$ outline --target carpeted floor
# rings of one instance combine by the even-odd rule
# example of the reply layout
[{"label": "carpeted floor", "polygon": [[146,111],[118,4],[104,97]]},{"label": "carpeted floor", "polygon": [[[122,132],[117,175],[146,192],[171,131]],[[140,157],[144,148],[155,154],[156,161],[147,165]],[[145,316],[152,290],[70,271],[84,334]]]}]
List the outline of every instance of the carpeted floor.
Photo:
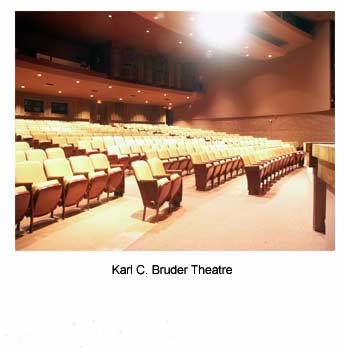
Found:
[{"label": "carpeted floor", "polygon": [[[148,210],[147,222],[141,221],[142,205],[138,188],[133,176],[126,177],[126,191],[124,197],[107,202],[103,196],[100,203],[95,202],[89,211],[69,208],[69,218],[55,222],[48,217],[38,219],[33,234],[24,232],[16,238],[16,250],[23,250],[334,250],[334,194],[327,192],[327,218],[326,225],[327,233],[323,235],[312,230],[312,174],[309,169],[303,168],[291,173],[277,182],[265,196],[248,196],[245,176],[241,176],[223,184],[211,191],[203,192],[196,191],[194,185],[194,174],[184,178],[184,195],[181,208],[169,214],[163,205],[158,223],[153,220],[154,210]],[[22,229],[27,229],[27,218],[22,224]],[[60,207],[56,212],[56,217],[62,213]]]}]

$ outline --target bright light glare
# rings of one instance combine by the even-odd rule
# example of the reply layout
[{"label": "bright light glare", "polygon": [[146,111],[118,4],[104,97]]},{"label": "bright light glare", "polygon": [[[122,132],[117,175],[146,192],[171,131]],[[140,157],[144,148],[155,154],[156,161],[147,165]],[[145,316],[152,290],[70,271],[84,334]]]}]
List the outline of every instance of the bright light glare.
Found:
[{"label": "bright light glare", "polygon": [[225,14],[219,13],[201,13],[196,20],[197,24],[197,29],[201,38],[209,45],[220,48],[224,48],[233,46],[240,41],[245,31],[248,21],[249,13],[229,13]]}]

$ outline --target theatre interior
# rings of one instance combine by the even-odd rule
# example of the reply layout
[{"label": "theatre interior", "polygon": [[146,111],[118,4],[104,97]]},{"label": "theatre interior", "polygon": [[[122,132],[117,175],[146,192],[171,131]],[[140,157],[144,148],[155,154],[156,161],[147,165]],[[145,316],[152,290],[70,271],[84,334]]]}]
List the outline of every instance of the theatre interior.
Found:
[{"label": "theatre interior", "polygon": [[219,13],[175,11],[28,12],[16,11],[15,18],[15,143],[13,164],[15,168],[15,219],[13,226],[16,250],[182,251],[275,250],[335,250],[335,98],[334,39],[335,13],[330,11],[266,11],[247,13],[223,12]]}]

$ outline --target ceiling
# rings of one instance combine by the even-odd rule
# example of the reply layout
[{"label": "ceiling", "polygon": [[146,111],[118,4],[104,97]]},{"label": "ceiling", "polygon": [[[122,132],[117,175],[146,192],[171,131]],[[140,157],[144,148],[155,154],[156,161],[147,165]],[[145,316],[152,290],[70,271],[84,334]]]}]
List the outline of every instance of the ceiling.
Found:
[{"label": "ceiling", "polygon": [[[145,52],[166,55],[198,63],[203,60],[210,60],[215,55],[223,56],[226,60],[237,57],[241,60],[269,60],[281,57],[299,47],[309,44],[313,40],[312,36],[298,29],[270,12],[254,12],[250,18],[250,24],[238,44],[226,49],[215,49],[201,40],[195,28],[199,13],[195,12],[169,11],[164,12],[148,11],[127,12],[129,11],[85,12],[26,12],[16,11],[16,31],[17,35],[29,28],[33,31],[39,32],[43,31],[51,36],[68,40],[87,46],[108,41],[127,47],[134,47]],[[201,97],[200,93],[184,92],[134,84],[107,79],[105,75],[78,71],[70,71],[57,65],[40,63],[26,59],[16,59],[16,89],[37,93],[56,95],[61,91],[61,95],[84,98],[95,98],[101,100],[121,101],[131,103],[147,103],[155,105],[175,106],[192,102]],[[294,12],[294,14],[315,22],[327,20],[334,18],[334,12]],[[55,85],[49,87],[44,83],[48,83]],[[37,77],[37,73],[42,73],[42,77]],[[81,80],[80,84],[76,84],[75,80]]]},{"label": "ceiling", "polygon": [[139,104],[158,105],[169,107],[173,107],[184,104],[192,103],[201,97],[200,93],[178,91],[178,90],[167,89],[119,81],[110,80],[99,74],[75,71],[72,69],[60,68],[57,64],[49,63],[38,63],[34,60],[26,59],[16,59],[16,80],[15,84],[16,90],[32,93],[63,96],[97,100]]},{"label": "ceiling", "polygon": [[[18,31],[28,29],[39,31],[44,31],[53,35],[82,43],[86,45],[108,41],[112,41],[121,45],[132,47],[136,47],[145,51],[170,55],[187,59],[204,59],[210,50],[215,50],[210,45],[203,43],[196,30],[199,13],[183,11],[141,11],[131,12],[127,11],[67,12],[20,12],[16,11],[16,27]],[[291,25],[270,12],[255,12],[250,15],[250,23],[240,42],[227,52],[248,59],[256,59],[260,60],[271,59],[282,56],[298,47],[308,44],[312,40],[311,36]],[[306,11],[302,12],[294,12],[294,14],[313,21],[328,20],[333,12],[322,11],[318,12]],[[231,33],[227,34],[231,38]]]}]

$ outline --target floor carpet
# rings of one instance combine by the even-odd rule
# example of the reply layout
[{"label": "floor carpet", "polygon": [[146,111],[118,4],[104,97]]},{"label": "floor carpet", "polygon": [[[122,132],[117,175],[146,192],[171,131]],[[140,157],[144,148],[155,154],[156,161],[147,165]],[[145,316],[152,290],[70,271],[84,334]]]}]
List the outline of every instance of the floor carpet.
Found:
[{"label": "floor carpet", "polygon": [[[68,217],[64,220],[55,221],[47,217],[37,219],[33,234],[27,233],[28,219],[24,220],[22,224],[23,233],[16,237],[16,250],[23,250],[334,250],[334,195],[327,191],[327,204],[326,235],[312,231],[312,174],[309,168],[301,168],[280,179],[264,196],[248,196],[247,190],[246,176],[240,176],[210,191],[204,192],[196,191],[194,185],[194,174],[183,178],[184,192],[182,206],[170,215],[164,205],[157,223],[153,218],[154,210],[148,210],[146,223],[141,220],[143,209],[137,185],[133,176],[126,177],[126,191],[124,197],[106,202],[106,196],[102,197],[100,202],[94,202],[90,210],[68,209]],[[59,208],[54,212],[57,217],[61,216],[61,209]]]}]

